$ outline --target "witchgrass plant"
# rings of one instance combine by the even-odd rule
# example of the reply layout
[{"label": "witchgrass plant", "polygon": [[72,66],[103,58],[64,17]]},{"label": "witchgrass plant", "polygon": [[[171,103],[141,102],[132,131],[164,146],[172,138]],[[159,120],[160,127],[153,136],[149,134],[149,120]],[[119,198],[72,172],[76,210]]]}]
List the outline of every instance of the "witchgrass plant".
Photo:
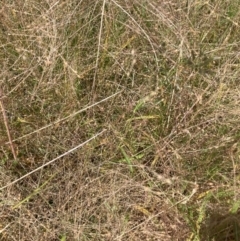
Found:
[{"label": "witchgrass plant", "polygon": [[0,240],[84,240],[185,240],[192,241],[215,240],[239,240],[239,177],[240,139],[239,42],[240,5],[238,1],[175,1],[116,0],[80,1],[16,1],[2,0],[0,6],[0,61],[1,65],[0,88],[4,94],[0,123],[1,162],[0,173]]}]

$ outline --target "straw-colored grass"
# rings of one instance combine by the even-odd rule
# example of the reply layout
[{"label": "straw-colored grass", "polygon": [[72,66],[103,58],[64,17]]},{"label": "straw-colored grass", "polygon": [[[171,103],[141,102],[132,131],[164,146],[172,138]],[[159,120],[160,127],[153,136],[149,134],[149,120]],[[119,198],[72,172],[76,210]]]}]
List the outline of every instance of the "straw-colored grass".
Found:
[{"label": "straw-colored grass", "polygon": [[239,215],[240,110],[239,72],[240,4],[236,1],[211,0],[205,1],[135,1],[112,0],[84,1],[31,1],[15,1],[3,0],[0,4],[0,61],[1,65],[0,82],[2,112],[0,120],[0,240],[48,241],[127,240],[137,241],[142,240],[186,240],[190,241],[221,240],[240,240]]}]

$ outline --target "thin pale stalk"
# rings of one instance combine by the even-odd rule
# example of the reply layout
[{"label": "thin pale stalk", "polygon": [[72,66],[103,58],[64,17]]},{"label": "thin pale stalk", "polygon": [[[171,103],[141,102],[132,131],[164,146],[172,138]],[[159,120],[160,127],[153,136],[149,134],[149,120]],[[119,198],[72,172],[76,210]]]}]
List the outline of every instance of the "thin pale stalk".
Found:
[{"label": "thin pale stalk", "polygon": [[6,112],[4,106],[3,99],[2,101],[3,93],[1,88],[0,91],[0,103],[2,111],[3,117],[3,119],[4,123],[8,138],[9,142],[8,142],[10,145],[13,156],[16,161],[17,158],[16,152],[15,150],[11,136],[10,131],[10,130],[7,117]]}]

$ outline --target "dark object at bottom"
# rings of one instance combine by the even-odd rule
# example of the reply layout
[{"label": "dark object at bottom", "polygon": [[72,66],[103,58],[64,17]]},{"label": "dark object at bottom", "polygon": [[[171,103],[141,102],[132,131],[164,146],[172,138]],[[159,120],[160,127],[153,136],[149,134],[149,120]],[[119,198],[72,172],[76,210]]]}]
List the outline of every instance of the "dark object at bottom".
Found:
[{"label": "dark object at bottom", "polygon": [[230,214],[222,215],[218,213],[214,213],[210,215],[208,219],[200,231],[201,241],[240,241],[240,212],[239,212],[235,214]]}]

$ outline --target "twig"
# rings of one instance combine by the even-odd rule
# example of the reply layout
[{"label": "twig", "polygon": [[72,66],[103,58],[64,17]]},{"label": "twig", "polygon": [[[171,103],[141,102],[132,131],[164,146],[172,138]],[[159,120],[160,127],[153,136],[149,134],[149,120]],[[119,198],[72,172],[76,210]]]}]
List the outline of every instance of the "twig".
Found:
[{"label": "twig", "polygon": [[13,143],[10,132],[10,127],[9,129],[8,121],[6,113],[4,106],[3,99],[2,101],[3,93],[3,92],[1,88],[0,89],[0,103],[2,111],[4,123],[6,130],[9,142],[8,142],[10,145],[13,156],[16,161],[17,157],[16,152],[14,148]]}]

